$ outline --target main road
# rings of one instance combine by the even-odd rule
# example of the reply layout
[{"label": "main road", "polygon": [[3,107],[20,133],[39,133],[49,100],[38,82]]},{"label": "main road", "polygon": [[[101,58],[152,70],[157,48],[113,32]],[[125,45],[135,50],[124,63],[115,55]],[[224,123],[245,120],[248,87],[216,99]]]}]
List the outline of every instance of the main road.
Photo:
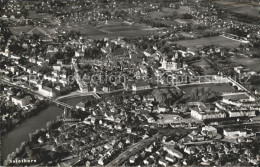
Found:
[{"label": "main road", "polygon": [[106,167],[120,166],[132,156],[137,154],[138,153],[143,150],[150,145],[155,141],[161,137],[160,133],[153,136],[154,137],[144,139],[138,142],[133,144],[134,145],[129,146],[129,148],[122,153],[115,159],[105,166],[108,166]]},{"label": "main road", "polygon": [[115,159],[106,165],[106,167],[118,166],[122,166],[130,157],[135,155],[142,151],[147,147],[149,146],[155,141],[162,138],[164,136],[169,136],[176,135],[180,137],[182,137],[187,134],[188,131],[192,131],[193,130],[182,128],[176,128],[174,129],[164,130],[160,132],[149,138],[144,139],[138,142],[133,144],[126,150],[122,153]]}]

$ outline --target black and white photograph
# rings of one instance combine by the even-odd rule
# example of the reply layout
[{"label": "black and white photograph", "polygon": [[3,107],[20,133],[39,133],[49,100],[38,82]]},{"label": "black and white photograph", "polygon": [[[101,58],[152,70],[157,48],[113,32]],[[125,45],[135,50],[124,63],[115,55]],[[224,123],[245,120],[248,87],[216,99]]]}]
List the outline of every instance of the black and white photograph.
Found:
[{"label": "black and white photograph", "polygon": [[32,167],[145,167],[149,166],[160,167],[256,167],[260,166],[260,0],[0,0],[0,166],[7,167],[27,166]]}]

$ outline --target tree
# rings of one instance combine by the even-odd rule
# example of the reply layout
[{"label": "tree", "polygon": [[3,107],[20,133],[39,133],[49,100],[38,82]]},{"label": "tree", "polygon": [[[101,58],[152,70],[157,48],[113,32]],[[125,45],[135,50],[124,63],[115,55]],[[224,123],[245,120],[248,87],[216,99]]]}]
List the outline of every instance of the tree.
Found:
[{"label": "tree", "polygon": [[57,159],[57,153],[53,151],[49,152],[49,155],[51,158],[53,160]]},{"label": "tree", "polygon": [[152,77],[154,73],[152,68],[149,66],[147,68],[147,73],[149,77]]},{"label": "tree", "polygon": [[160,103],[164,103],[166,99],[165,98],[165,97],[162,92],[158,89],[154,89],[156,90],[153,90],[152,94],[157,102]]},{"label": "tree", "polygon": [[193,18],[192,15],[191,15],[187,13],[186,13],[182,15],[182,19],[192,19]]},{"label": "tree", "polygon": [[193,88],[191,92],[189,100],[190,99],[192,101],[211,102],[213,102],[221,99],[221,93],[219,92],[214,91],[211,89],[207,87],[200,87],[196,88]]},{"label": "tree", "polygon": [[179,9],[180,7],[180,6],[177,2],[174,7],[176,8],[174,9]]},{"label": "tree", "polygon": [[16,156],[17,155],[16,152],[12,152],[11,155],[11,159],[14,159]]},{"label": "tree", "polygon": [[22,120],[23,118],[22,114],[22,110],[21,110],[17,112],[17,118],[18,120]]},{"label": "tree", "polygon": [[61,116],[59,116],[61,115],[57,116],[57,120],[61,120]]},{"label": "tree", "polygon": [[21,148],[16,148],[16,154],[19,154],[21,150],[19,149]]},{"label": "tree", "polygon": [[30,159],[34,159],[34,156],[33,158],[34,154],[33,151],[28,145],[25,149],[26,153]]},{"label": "tree", "polygon": [[37,152],[37,154],[35,155],[38,162],[42,162],[45,167],[45,163],[46,165],[50,157],[48,156],[47,151],[42,149],[38,149]]},{"label": "tree", "polygon": [[[43,75],[46,74],[50,74],[52,72],[52,68],[49,66],[42,66],[44,67],[40,68],[39,72],[43,74]],[[52,61],[51,65],[53,63]]]},{"label": "tree", "polygon": [[182,97],[182,92],[174,88],[170,89],[157,89],[153,90],[152,94],[158,103],[162,104],[166,103],[167,105],[171,105]]},{"label": "tree", "polygon": [[256,75],[252,75],[249,80],[249,82],[253,85],[260,85],[260,76]]}]

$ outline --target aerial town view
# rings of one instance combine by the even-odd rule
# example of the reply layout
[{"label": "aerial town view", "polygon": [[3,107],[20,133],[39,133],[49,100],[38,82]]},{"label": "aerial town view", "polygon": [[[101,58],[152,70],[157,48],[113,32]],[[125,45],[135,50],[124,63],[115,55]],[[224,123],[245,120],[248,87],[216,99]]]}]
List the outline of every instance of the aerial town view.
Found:
[{"label": "aerial town view", "polygon": [[0,166],[56,166],[60,167],[81,166],[89,167],[96,166],[116,167],[121,166],[157,166],[161,167],[198,166],[260,166],[260,0],[254,0],[0,0],[0,145]]}]

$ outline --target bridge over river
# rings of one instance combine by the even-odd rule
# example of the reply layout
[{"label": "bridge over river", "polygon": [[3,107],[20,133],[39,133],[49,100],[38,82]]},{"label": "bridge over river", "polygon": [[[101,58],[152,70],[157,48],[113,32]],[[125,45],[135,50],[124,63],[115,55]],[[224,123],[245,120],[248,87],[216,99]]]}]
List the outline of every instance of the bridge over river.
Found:
[{"label": "bridge over river", "polygon": [[60,101],[61,99],[72,98],[79,97],[88,96],[92,96],[96,99],[100,99],[100,95],[99,97],[96,93],[92,92],[80,93],[80,94],[76,92],[73,93],[68,95],[67,95],[59,97],[55,99],[51,100],[52,102],[59,106],[63,106],[65,109],[65,107],[69,109],[74,109],[75,107],[71,105],[64,102]]}]

